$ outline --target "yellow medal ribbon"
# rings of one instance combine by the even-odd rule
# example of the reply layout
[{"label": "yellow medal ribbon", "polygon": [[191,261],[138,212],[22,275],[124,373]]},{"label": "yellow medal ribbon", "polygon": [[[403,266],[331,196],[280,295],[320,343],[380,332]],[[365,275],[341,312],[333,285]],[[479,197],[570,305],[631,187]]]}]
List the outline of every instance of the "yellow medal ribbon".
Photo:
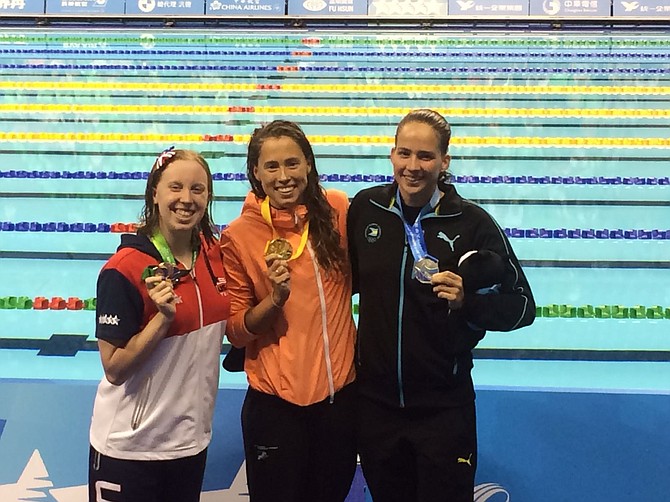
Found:
[{"label": "yellow medal ribbon", "polygon": [[[267,252],[267,248],[271,241],[278,237],[279,237],[272,222],[270,207],[270,200],[267,195],[261,204],[261,213],[264,219],[272,229],[273,237],[266,245],[265,252]],[[309,221],[306,221],[304,225],[298,249],[294,251],[289,260],[293,260],[298,258],[302,254],[307,243],[309,231]]]}]

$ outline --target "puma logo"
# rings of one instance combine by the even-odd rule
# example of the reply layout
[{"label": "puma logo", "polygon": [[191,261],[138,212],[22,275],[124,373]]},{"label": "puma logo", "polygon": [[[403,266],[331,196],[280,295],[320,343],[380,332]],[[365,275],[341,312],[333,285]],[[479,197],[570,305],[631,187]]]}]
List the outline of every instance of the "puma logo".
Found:
[{"label": "puma logo", "polygon": [[455,252],[454,245],[455,241],[459,238],[461,237],[460,234],[456,235],[453,239],[450,239],[444,232],[440,231],[437,235],[437,238],[441,239],[448,243],[453,253],[454,250]]},{"label": "puma logo", "polygon": [[256,453],[256,461],[263,461],[268,459],[273,451],[279,450],[279,447],[269,446],[255,445]]},{"label": "puma logo", "polygon": [[466,459],[461,457],[457,457],[457,463],[464,463],[472,467],[471,461],[472,455],[472,453],[470,453],[469,457]]}]

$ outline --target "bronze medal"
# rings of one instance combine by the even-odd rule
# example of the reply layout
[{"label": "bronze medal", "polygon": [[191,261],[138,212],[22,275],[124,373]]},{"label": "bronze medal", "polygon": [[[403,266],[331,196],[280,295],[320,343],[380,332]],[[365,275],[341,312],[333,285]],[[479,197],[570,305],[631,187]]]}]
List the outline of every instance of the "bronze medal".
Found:
[{"label": "bronze medal", "polygon": [[173,277],[175,269],[174,265],[168,262],[162,262],[153,268],[153,275],[162,277],[164,279],[168,280],[172,280],[172,275]]},{"label": "bronze medal", "polygon": [[[180,269],[173,264],[168,262],[162,262],[155,266],[151,267],[154,276],[162,277],[162,278],[170,283],[174,287],[179,282],[180,278],[189,273],[189,271]],[[175,294],[174,299],[174,303],[182,303],[182,300],[180,296]]]},{"label": "bronze medal", "polygon": [[162,277],[166,280],[168,280],[175,284],[179,282],[181,278],[189,274],[191,270],[181,269],[172,264],[168,262],[163,262],[153,268],[153,275]]},{"label": "bronze medal", "polygon": [[265,254],[266,256],[272,254],[278,254],[282,260],[289,260],[293,254],[293,250],[291,245],[289,241],[285,239],[281,238],[276,238],[269,242],[266,247]]}]

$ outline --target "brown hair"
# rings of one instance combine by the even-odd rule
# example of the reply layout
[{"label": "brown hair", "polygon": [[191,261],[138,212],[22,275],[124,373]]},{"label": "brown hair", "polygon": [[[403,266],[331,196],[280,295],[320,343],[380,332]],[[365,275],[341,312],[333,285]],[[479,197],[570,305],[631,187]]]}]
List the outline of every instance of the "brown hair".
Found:
[{"label": "brown hair", "polygon": [[292,121],[276,120],[254,130],[248,146],[247,161],[247,176],[250,182],[253,193],[259,198],[265,198],[267,194],[263,190],[261,182],[254,176],[254,169],[258,164],[263,143],[268,138],[277,138],[286,137],[292,139],[299,146],[311,168],[307,176],[307,184],[303,196],[310,228],[310,242],[316,254],[317,260],[320,266],[327,270],[342,270],[342,265],[346,260],[346,256],[341,244],[341,236],[334,222],[335,216],[332,206],[328,203],[324,191],[319,182],[319,176],[313,151],[310,143],[300,126]]},{"label": "brown hair", "polygon": [[[422,123],[427,125],[432,128],[436,135],[439,142],[440,151],[443,156],[447,155],[451,136],[451,127],[447,120],[442,115],[435,111],[430,109],[416,109],[409,112],[398,124],[395,135],[395,141],[397,144],[397,138],[399,133],[403,127],[410,123]],[[439,176],[438,181],[447,182],[450,177],[447,171],[442,171]]]},{"label": "brown hair", "polygon": [[[208,202],[203,216],[198,225],[193,229],[192,240],[194,247],[198,245],[200,241],[199,235],[201,231],[207,241],[214,242],[218,231],[211,218],[210,213],[213,197],[213,178],[207,161],[198,153],[192,150],[176,149],[173,156],[160,155],[156,160],[149,175],[145,189],[144,206],[140,218],[140,224],[137,230],[138,234],[149,236],[159,227],[159,216],[158,206],[153,202],[155,190],[164,172],[170,164],[178,160],[194,161],[203,167],[207,175]],[[159,166],[159,159],[163,161]]]}]

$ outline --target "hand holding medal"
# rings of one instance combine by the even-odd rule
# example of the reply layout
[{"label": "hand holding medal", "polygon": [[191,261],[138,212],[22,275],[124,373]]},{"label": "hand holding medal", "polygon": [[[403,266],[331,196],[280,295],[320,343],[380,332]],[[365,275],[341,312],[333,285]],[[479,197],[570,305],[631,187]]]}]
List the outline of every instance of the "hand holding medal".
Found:
[{"label": "hand holding medal", "polygon": [[463,281],[460,275],[450,271],[443,271],[434,274],[431,279],[431,284],[433,284],[433,291],[437,294],[438,298],[448,300],[450,309],[455,310],[461,308],[464,300],[464,296]]},{"label": "hand holding medal", "polygon": [[418,215],[413,219],[413,223],[408,222],[405,218],[403,210],[402,200],[398,191],[394,200],[398,200],[400,208],[407,241],[414,260],[414,264],[411,277],[424,284],[431,284],[433,276],[439,272],[438,260],[430,255],[425,242],[421,219],[426,210],[436,205],[439,198],[440,191],[436,189],[431,199],[430,203],[420,210]]},{"label": "hand holding medal", "polygon": [[190,270],[181,269],[169,262],[161,262],[160,264],[151,268],[154,276],[158,276],[170,282],[171,285],[176,286],[179,282],[182,277],[184,277],[190,273]]},{"label": "hand holding medal", "polygon": [[309,232],[309,221],[304,222],[298,247],[294,252],[292,244],[286,239],[279,237],[273,225],[270,208],[270,199],[266,196],[261,205],[261,213],[264,219],[272,230],[273,238],[267,242],[264,252],[264,256],[268,269],[268,276],[272,285],[272,291],[270,298],[274,306],[280,308],[285,304],[290,294],[290,270],[288,266],[288,261],[298,259],[302,254],[307,244]]},{"label": "hand holding medal", "polygon": [[[154,301],[159,309],[161,309],[161,302],[174,305],[182,302],[182,298],[174,293],[174,288],[179,282],[181,278],[189,274],[191,270],[187,270],[177,267],[175,258],[165,238],[160,231],[156,231],[151,235],[150,239],[162,257],[163,261],[157,265],[147,267],[142,274],[142,278],[145,282],[149,291],[151,297]],[[198,249],[192,249],[192,259],[191,263],[195,265]],[[158,287],[158,291],[153,291]],[[164,293],[165,297],[161,294]]]},{"label": "hand holding medal", "polygon": [[[170,285],[174,292],[174,287],[179,283],[180,279],[190,272],[187,270],[181,269],[169,262],[162,262],[153,268],[152,266],[154,276],[160,277]],[[183,299],[178,295],[174,295],[174,303],[181,303]]]},{"label": "hand holding medal", "polygon": [[175,294],[174,289],[180,278],[189,272],[181,269],[168,262],[162,262],[154,266],[147,267],[142,275],[148,289],[150,297],[160,311],[169,316],[173,316],[176,310],[176,304],[183,302],[181,297]]},{"label": "hand holding medal", "polygon": [[265,256],[275,254],[279,255],[280,259],[287,261],[292,257],[293,251],[292,247],[289,241],[285,239],[281,238],[277,238],[268,242],[266,246],[265,252]]},{"label": "hand holding medal", "polygon": [[[461,276],[449,271],[439,271],[439,265],[438,260],[429,254],[425,241],[421,221],[421,211],[412,224],[405,219],[403,212],[403,223],[408,244],[414,259],[414,265],[412,271],[412,278],[417,280],[423,284],[429,284],[433,286],[433,291],[439,298],[448,300],[450,309],[455,310],[461,307],[464,299],[463,282]],[[422,211],[437,206],[440,192],[436,188],[429,204],[424,207]],[[395,195],[400,202],[401,200],[399,192]]]},{"label": "hand holding medal", "polygon": [[431,284],[431,279],[435,274],[439,272],[438,264],[437,260],[429,256],[419,259],[415,264],[413,270],[413,277],[422,283],[427,284]]},{"label": "hand holding medal", "polygon": [[287,300],[290,294],[290,271],[288,265],[288,261],[291,257],[293,252],[292,246],[288,240],[281,238],[277,238],[268,242],[265,251],[265,258],[268,268],[268,276],[271,282],[273,291],[270,295],[272,303],[277,307],[282,307]]}]

